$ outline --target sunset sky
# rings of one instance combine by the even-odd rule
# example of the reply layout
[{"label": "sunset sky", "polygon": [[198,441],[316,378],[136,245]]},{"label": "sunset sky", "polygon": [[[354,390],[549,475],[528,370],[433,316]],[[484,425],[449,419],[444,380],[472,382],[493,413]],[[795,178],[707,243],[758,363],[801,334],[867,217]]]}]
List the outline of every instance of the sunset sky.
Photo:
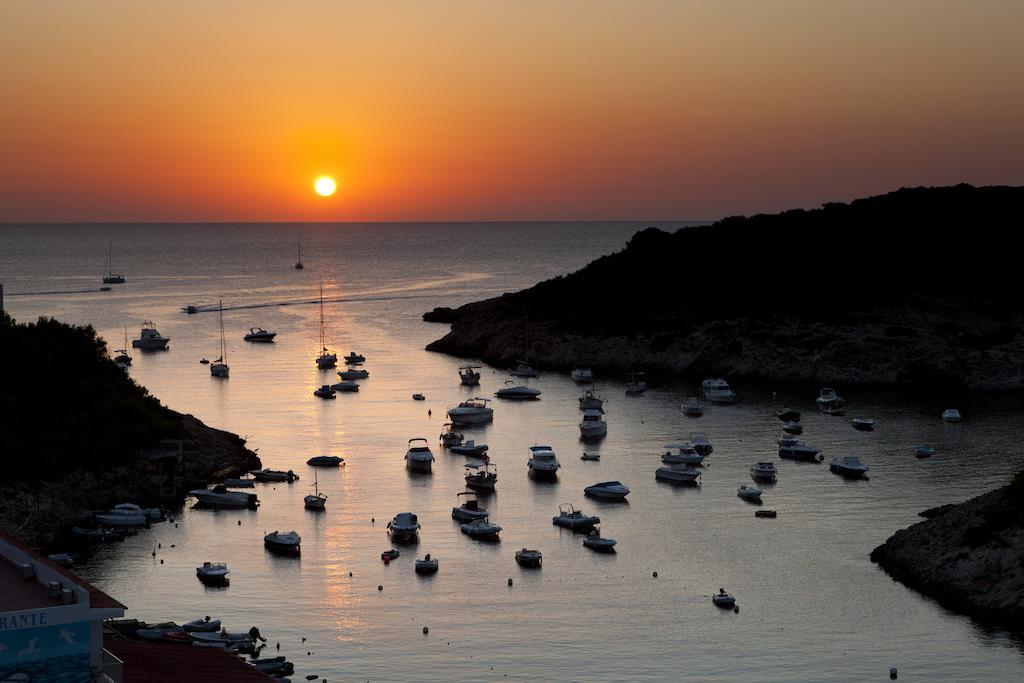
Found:
[{"label": "sunset sky", "polygon": [[[459,220],[705,218],[844,200],[908,185],[1024,183],[1024,1],[649,1],[231,2],[4,1],[0,3],[0,221]],[[313,192],[314,178],[333,175],[339,191],[326,199]]]}]

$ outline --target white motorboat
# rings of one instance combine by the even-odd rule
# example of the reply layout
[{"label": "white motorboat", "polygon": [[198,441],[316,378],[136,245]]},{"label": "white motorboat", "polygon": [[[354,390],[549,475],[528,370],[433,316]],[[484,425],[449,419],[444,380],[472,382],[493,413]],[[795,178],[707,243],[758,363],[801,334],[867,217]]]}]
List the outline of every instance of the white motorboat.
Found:
[{"label": "white motorboat", "polygon": [[223,485],[228,488],[255,488],[255,479],[246,477],[243,478],[226,478],[221,481]]},{"label": "white motorboat", "polygon": [[484,398],[476,397],[462,402],[456,407],[448,409],[447,414],[451,422],[455,426],[465,426],[477,424],[482,424],[491,422],[493,418],[493,409],[488,405],[491,400]]},{"label": "white motorboat", "polygon": [[830,465],[830,470],[835,473],[847,478],[860,478],[867,474],[869,469],[868,465],[860,461],[857,456],[842,456],[833,458]]},{"label": "white motorboat", "polygon": [[474,520],[487,518],[489,513],[487,509],[480,506],[475,493],[469,492],[457,493],[457,506],[452,508],[452,518],[461,522],[470,522]]},{"label": "white motorboat", "polygon": [[313,390],[313,395],[323,399],[332,399],[336,398],[336,393],[334,389],[329,385],[324,384],[320,388]]},{"label": "white motorboat", "polygon": [[534,388],[523,385],[517,385],[510,380],[505,382],[505,386],[494,394],[496,397],[505,399],[526,400],[536,399],[542,392]]},{"label": "white motorboat", "polygon": [[793,436],[780,436],[777,440],[779,457],[781,458],[802,461],[812,461],[816,462],[821,460],[821,450],[802,441]]},{"label": "white motorboat", "polygon": [[570,374],[571,379],[575,382],[580,383],[593,383],[593,373],[590,367],[577,365],[573,369]]},{"label": "white motorboat", "polygon": [[746,484],[738,486],[737,496],[745,500],[761,502],[762,489],[754,485]]},{"label": "white motorboat", "polygon": [[325,509],[327,500],[327,496],[319,492],[318,487],[318,477],[315,476],[314,485],[314,493],[311,495],[306,495],[304,498],[304,507],[309,510],[316,511],[321,511]]},{"label": "white motorboat", "polygon": [[112,270],[112,240],[108,244],[108,245],[107,274],[103,276],[102,280],[103,284],[121,284],[125,282],[125,278],[119,274],[114,274]]},{"label": "white motorboat", "polygon": [[114,506],[109,512],[113,514],[134,515],[144,515],[148,521],[161,521],[164,517],[164,512],[159,508],[145,508],[133,503],[121,503]]},{"label": "white motorboat", "polygon": [[417,472],[430,473],[432,469],[432,464],[434,457],[425,438],[418,437],[409,439],[408,443],[409,447],[405,456],[406,464],[407,468],[411,471]]},{"label": "white motorboat", "polygon": [[625,393],[628,395],[637,395],[645,392],[647,388],[646,378],[644,372],[631,372],[627,381],[625,389]]},{"label": "white motorboat", "polygon": [[326,345],[325,332],[325,324],[323,304],[323,285],[321,281],[320,288],[320,353],[316,359],[316,364],[319,369],[327,369],[335,367],[337,363],[337,354],[329,350]]},{"label": "white motorboat", "polygon": [[368,371],[364,369],[347,369],[342,371],[338,371],[337,373],[342,380],[349,380],[366,379],[369,375]]},{"label": "white motorboat", "polygon": [[243,340],[248,342],[267,343],[273,342],[276,336],[276,332],[269,331],[259,327],[252,327],[248,333],[244,335]]},{"label": "white motorboat", "polygon": [[388,524],[387,527],[393,541],[411,540],[415,539],[421,526],[418,522],[417,514],[409,512],[398,513]]},{"label": "white motorboat", "polygon": [[485,462],[483,463],[471,463],[466,465],[465,481],[468,488],[485,491],[486,492],[495,490],[497,476],[496,467],[492,464]]},{"label": "white motorboat", "polygon": [[724,589],[720,589],[719,593],[712,597],[712,601],[714,605],[722,608],[731,609],[735,606],[736,601],[734,597],[726,593]]},{"label": "white motorboat", "polygon": [[918,444],[915,449],[915,453],[916,457],[920,459],[929,458],[936,454],[936,449],[925,444]]},{"label": "white motorboat", "polygon": [[832,388],[822,388],[816,402],[819,410],[824,413],[832,415],[842,415],[846,402],[843,398],[839,396],[836,390]]},{"label": "white motorboat", "polygon": [[959,410],[955,408],[949,408],[944,410],[942,414],[942,419],[947,422],[959,422],[962,420],[962,416]]},{"label": "white motorboat", "polygon": [[223,311],[222,300],[218,303],[220,323],[220,346],[221,353],[220,357],[211,363],[209,367],[211,376],[221,378],[229,378],[229,367],[226,360],[226,347],[223,320]]},{"label": "white motorboat", "polygon": [[753,479],[757,481],[774,482],[777,480],[777,468],[774,462],[758,462],[750,467],[750,474]]},{"label": "white motorboat", "polygon": [[607,433],[607,424],[603,418],[603,414],[602,410],[592,409],[584,411],[583,418],[579,425],[582,439],[605,436]]},{"label": "white motorboat", "polygon": [[705,434],[700,432],[692,432],[690,442],[694,450],[699,454],[703,456],[709,456],[713,451],[713,446]]},{"label": "white motorboat", "polygon": [[612,500],[624,500],[630,492],[629,488],[620,482],[615,480],[598,483],[584,488],[584,494],[594,498]]},{"label": "white motorboat", "polygon": [[668,464],[701,465],[705,456],[699,454],[690,442],[683,442],[681,443],[671,443],[664,446],[667,450],[661,457],[662,462]]},{"label": "white motorboat", "polygon": [[480,374],[478,371],[481,366],[463,366],[459,368],[460,382],[462,386],[478,386],[480,383]]},{"label": "white motorboat", "polygon": [[424,394],[420,393],[413,393],[412,395],[412,399],[418,401],[422,401],[426,400],[426,398]]},{"label": "white motorboat", "polygon": [[699,397],[693,396],[687,398],[686,403],[683,404],[682,408],[682,412],[689,417],[700,417],[704,415],[705,411],[705,406],[699,399]]},{"label": "white motorboat", "polygon": [[524,548],[515,553],[515,561],[521,566],[531,568],[539,568],[542,564],[542,555],[541,551],[533,549]]},{"label": "white motorboat", "polygon": [[865,417],[857,417],[852,419],[852,426],[859,431],[873,431],[875,423],[873,419]]},{"label": "white motorboat", "polygon": [[702,381],[702,388],[706,399],[713,403],[727,404],[734,403],[736,399],[736,394],[725,380],[720,378],[709,378]]},{"label": "white motorboat", "polygon": [[264,547],[273,552],[281,554],[294,555],[300,554],[301,548],[301,537],[297,532],[293,531],[287,532],[274,531],[264,535]]},{"label": "white motorboat", "polygon": [[417,559],[414,564],[414,571],[418,574],[427,575],[436,574],[439,568],[439,564],[437,559],[432,559],[430,554],[426,554],[423,559]]},{"label": "white motorboat", "polygon": [[583,546],[599,552],[614,552],[614,548],[617,543],[615,539],[602,537],[599,528],[593,528],[583,540]]},{"label": "white motorboat", "polygon": [[516,361],[516,365],[509,370],[509,374],[513,376],[520,377],[536,378],[540,376],[539,371],[532,367],[522,360]]},{"label": "white motorboat", "polygon": [[166,350],[169,342],[171,338],[163,337],[150,321],[144,321],[141,329],[139,339],[132,340],[132,347],[146,351],[159,350]]},{"label": "white motorboat", "polygon": [[593,389],[588,390],[584,390],[583,394],[579,397],[579,409],[584,411],[594,409],[599,410],[603,410],[603,406],[604,400],[597,395]]},{"label": "white motorboat", "polygon": [[196,572],[198,579],[202,582],[207,584],[218,585],[227,584],[229,581],[229,570],[227,565],[223,563],[204,562],[202,566],[196,568]]},{"label": "white motorboat", "polygon": [[300,477],[291,470],[284,471],[265,468],[261,470],[255,470],[250,473],[257,482],[283,482],[292,483]]},{"label": "white motorboat", "polygon": [[590,453],[584,452],[581,456],[580,460],[587,461],[600,461],[601,457],[599,453]]},{"label": "white motorboat", "polygon": [[799,435],[803,433],[803,428],[802,423],[794,421],[790,421],[785,423],[781,430],[787,434],[794,435]]},{"label": "white motorboat", "polygon": [[190,495],[195,498],[200,506],[219,508],[230,508],[234,509],[255,508],[258,504],[257,494],[233,491],[228,491],[224,485],[217,485],[210,489],[197,489],[189,491]]},{"label": "white motorboat", "polygon": [[315,456],[307,460],[306,464],[315,467],[338,467],[344,464],[344,460],[342,457],[330,455],[323,455],[319,456]]},{"label": "white motorboat", "polygon": [[575,532],[588,533],[597,524],[601,522],[598,516],[584,514],[582,510],[576,510],[572,504],[565,503],[559,506],[559,515],[553,517],[552,521],[554,525],[569,529]]},{"label": "white motorboat", "polygon": [[691,484],[698,483],[701,476],[701,470],[685,464],[672,464],[657,468],[655,474],[656,480],[665,481],[675,483]]},{"label": "white motorboat", "polygon": [[349,380],[343,380],[343,381],[330,385],[331,390],[338,393],[350,393],[359,391],[359,386],[355,381]]},{"label": "white motorboat", "polygon": [[364,363],[366,360],[365,356],[352,351],[350,353],[344,356],[344,360],[347,365],[356,365]]},{"label": "white motorboat", "polygon": [[458,445],[464,442],[464,435],[460,432],[453,430],[453,423],[445,423],[443,431],[439,436],[439,438],[443,447],[449,448],[454,445]]},{"label": "white motorboat", "polygon": [[452,454],[475,457],[483,456],[488,451],[488,444],[476,444],[474,440],[469,440],[459,444],[454,444],[449,447]]},{"label": "white motorboat", "polygon": [[140,513],[136,514],[128,514],[124,512],[119,512],[109,511],[102,513],[97,513],[93,515],[96,523],[104,527],[122,528],[141,527],[147,526],[149,522],[146,516]]},{"label": "white motorboat", "polygon": [[530,447],[530,457],[528,461],[528,469],[530,474],[537,478],[556,478],[560,465],[553,450],[550,446],[540,445]]},{"label": "white motorboat", "polygon": [[495,542],[500,540],[499,535],[503,527],[489,521],[488,517],[483,517],[464,524],[460,525],[461,532],[466,535],[475,540]]}]

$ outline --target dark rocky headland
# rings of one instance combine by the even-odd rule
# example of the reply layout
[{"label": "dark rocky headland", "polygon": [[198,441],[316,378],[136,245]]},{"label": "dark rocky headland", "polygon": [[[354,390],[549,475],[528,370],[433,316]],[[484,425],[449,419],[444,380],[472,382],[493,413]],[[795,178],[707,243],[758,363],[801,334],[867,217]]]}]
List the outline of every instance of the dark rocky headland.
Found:
[{"label": "dark rocky headland", "polygon": [[261,466],[258,458],[237,435],[208,427],[196,418],[167,409],[110,360],[105,343],[91,327],[74,327],[44,317],[34,324],[18,324],[0,312],[0,466],[0,527],[39,547],[49,546],[68,526],[88,518],[90,512],[121,503],[180,506],[185,491],[216,479]]},{"label": "dark rocky headland", "polygon": [[905,189],[879,196],[770,215],[725,218],[711,225],[668,232],[651,228],[636,233],[623,251],[601,257],[575,273],[548,280],[526,290],[424,315],[426,320],[453,324],[449,333],[426,348],[466,358],[479,358],[502,368],[527,355],[543,368],[564,370],[585,362],[605,377],[637,369],[656,382],[659,376],[683,375],[814,382],[843,385],[862,384],[948,387],[956,389],[1015,391],[1024,390],[1024,300],[1021,296],[1015,235],[1024,223],[1024,188],[959,186]]}]

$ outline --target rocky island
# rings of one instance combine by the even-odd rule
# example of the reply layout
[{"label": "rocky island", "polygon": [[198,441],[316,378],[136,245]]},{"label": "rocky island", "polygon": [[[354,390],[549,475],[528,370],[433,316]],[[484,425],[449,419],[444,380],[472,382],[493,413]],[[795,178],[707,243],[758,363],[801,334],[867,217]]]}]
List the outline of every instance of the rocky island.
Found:
[{"label": "rocky island", "polygon": [[170,411],[110,360],[105,343],[91,327],[75,327],[44,318],[33,324],[19,324],[0,312],[0,376],[4,377],[0,400],[0,462],[4,474],[0,480],[0,528],[36,546],[48,546],[64,528],[88,516],[91,511],[122,503],[180,505],[185,491],[215,479],[260,467],[260,460],[237,435],[208,427],[193,416]]},{"label": "rocky island", "polygon": [[776,214],[726,218],[706,226],[684,228],[672,233],[650,227],[635,234],[624,250],[597,259],[579,271],[543,282],[529,289],[452,309],[440,308],[424,315],[427,321],[451,323],[451,331],[426,349],[506,366],[526,356],[541,367],[564,370],[585,362],[606,377],[634,369],[647,371],[649,376],[719,374],[742,378],[826,383],[924,386],[1020,392],[1024,387],[1024,301],[1018,297],[1016,251],[1009,244],[1024,220],[1024,188],[959,186],[903,189],[884,195]]}]

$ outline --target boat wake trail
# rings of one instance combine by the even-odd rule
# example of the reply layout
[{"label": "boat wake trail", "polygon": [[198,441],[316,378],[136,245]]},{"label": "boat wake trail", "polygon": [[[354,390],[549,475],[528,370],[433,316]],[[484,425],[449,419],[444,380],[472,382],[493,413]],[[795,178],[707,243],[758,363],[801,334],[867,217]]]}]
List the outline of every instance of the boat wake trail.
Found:
[{"label": "boat wake trail", "polygon": [[57,295],[78,294],[103,292],[107,290],[95,288],[90,289],[76,290],[39,291],[37,292],[6,292],[5,295],[9,297],[26,296],[38,296]]}]

